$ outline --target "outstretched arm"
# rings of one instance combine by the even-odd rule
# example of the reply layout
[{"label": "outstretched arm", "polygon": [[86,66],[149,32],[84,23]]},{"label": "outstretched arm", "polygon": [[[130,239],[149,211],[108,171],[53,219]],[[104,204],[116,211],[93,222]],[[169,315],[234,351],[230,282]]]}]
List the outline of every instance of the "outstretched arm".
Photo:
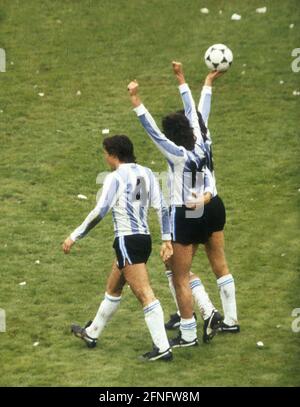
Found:
[{"label": "outstretched arm", "polygon": [[113,206],[117,199],[121,190],[119,181],[112,173],[106,177],[103,187],[103,190],[100,198],[97,204],[93,210],[89,214],[80,226],[76,228],[66,240],[63,244],[63,249],[66,254],[70,253],[71,248],[76,241],[86,236],[86,234],[100,222]]},{"label": "outstretched arm", "polygon": [[181,160],[186,155],[184,148],[178,146],[170,140],[161,132],[153,118],[149,112],[142,103],[140,98],[138,94],[138,84],[136,80],[129,83],[128,88],[132,104],[137,115],[142,125],[152,140],[156,145],[160,151],[164,154],[167,159],[173,163]]},{"label": "outstretched arm", "polygon": [[173,71],[177,80],[179,85],[179,89],[184,107],[186,117],[189,121],[190,125],[193,129],[193,131],[198,143],[203,142],[199,124],[198,117],[195,105],[195,103],[188,85],[185,80],[183,70],[182,63],[175,61],[172,62]]},{"label": "outstretched arm", "polygon": [[204,85],[202,89],[200,98],[198,106],[198,110],[201,114],[205,124],[207,127],[211,106],[212,87],[214,80],[218,78],[224,74],[224,72],[216,71],[212,71],[206,76],[205,80]]}]

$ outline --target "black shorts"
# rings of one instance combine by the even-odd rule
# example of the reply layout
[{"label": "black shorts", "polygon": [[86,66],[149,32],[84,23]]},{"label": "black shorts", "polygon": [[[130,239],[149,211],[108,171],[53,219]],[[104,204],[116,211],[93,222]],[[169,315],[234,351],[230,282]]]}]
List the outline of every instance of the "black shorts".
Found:
[{"label": "black shorts", "polygon": [[208,225],[209,233],[212,234],[213,232],[222,231],[224,228],[226,221],[226,213],[224,204],[221,198],[218,195],[211,199],[211,201],[206,205],[205,206],[204,211],[204,215],[207,217],[208,221]]},{"label": "black shorts", "polygon": [[146,264],[151,253],[152,249],[152,243],[150,235],[138,234],[123,236],[115,238],[113,245],[116,253],[118,266],[120,269],[125,268],[126,262],[131,265],[133,264],[144,263]]},{"label": "black shorts", "polygon": [[225,208],[223,202],[220,197],[216,196],[204,207],[204,212],[202,216],[198,218],[187,218],[186,213],[192,210],[184,206],[180,207],[176,207],[171,211],[172,231],[172,241],[186,245],[191,244],[205,244],[213,232],[223,230],[225,224],[226,218]]}]

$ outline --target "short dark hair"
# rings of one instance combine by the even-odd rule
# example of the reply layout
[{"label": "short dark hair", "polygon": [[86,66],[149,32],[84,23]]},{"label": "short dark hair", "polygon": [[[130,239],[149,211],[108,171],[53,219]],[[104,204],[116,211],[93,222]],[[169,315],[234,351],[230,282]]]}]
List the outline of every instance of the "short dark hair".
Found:
[{"label": "short dark hair", "polygon": [[136,159],[134,153],[134,148],[133,144],[129,138],[125,135],[113,135],[115,136],[108,137],[103,140],[103,146],[106,151],[110,155],[116,156],[121,162],[128,163],[135,163]]},{"label": "short dark hair", "polygon": [[176,145],[185,147],[188,150],[192,151],[195,147],[195,138],[193,130],[190,126],[188,119],[183,114],[179,112],[169,114],[162,119],[162,125],[163,131],[166,137],[175,143]]}]

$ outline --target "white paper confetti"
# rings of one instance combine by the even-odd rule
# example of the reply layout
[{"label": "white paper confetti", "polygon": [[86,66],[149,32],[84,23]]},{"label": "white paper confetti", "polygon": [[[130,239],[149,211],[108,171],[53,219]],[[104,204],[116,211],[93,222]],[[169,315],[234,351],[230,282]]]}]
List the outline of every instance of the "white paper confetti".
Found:
[{"label": "white paper confetti", "polygon": [[257,8],[256,11],[258,13],[266,13],[267,9],[267,7],[260,7],[262,8]]},{"label": "white paper confetti", "polygon": [[284,82],[285,81],[281,80],[279,82],[280,85],[284,84]]},{"label": "white paper confetti", "polygon": [[24,281],[18,284],[21,286],[25,286],[26,285],[26,281]]},{"label": "white paper confetti", "polygon": [[263,348],[264,347],[264,343],[262,341],[258,341],[256,345],[257,345],[258,348]]},{"label": "white paper confetti", "polygon": [[41,92],[37,94],[41,97],[44,97],[44,93],[42,92]]},{"label": "white paper confetti", "polygon": [[232,20],[236,21],[241,20],[242,16],[241,18],[241,15],[236,14],[235,12],[231,17],[231,21]]},{"label": "white paper confetti", "polygon": [[281,328],[281,325],[279,324],[277,325],[276,326],[277,329]]},{"label": "white paper confetti", "polygon": [[37,347],[39,344],[39,342],[34,342],[33,345],[35,347]]},{"label": "white paper confetti", "polygon": [[106,128],[102,130],[102,134],[109,134],[110,130],[107,128]]},{"label": "white paper confetti", "polygon": [[294,90],[293,93],[294,96],[300,96],[300,91]]},{"label": "white paper confetti", "polygon": [[88,199],[85,195],[79,194],[77,195],[78,199],[87,200]]},{"label": "white paper confetti", "polygon": [[222,15],[223,11],[221,10],[219,10],[219,14]]},{"label": "white paper confetti", "polygon": [[76,94],[77,96],[81,96],[81,91],[79,89]]},{"label": "white paper confetti", "polygon": [[287,254],[285,253],[283,253],[282,252],[281,257],[283,257]]},{"label": "white paper confetti", "polygon": [[292,29],[294,28],[294,24],[293,23],[289,25],[289,28]]},{"label": "white paper confetti", "polygon": [[36,260],[35,263],[36,264],[40,264],[40,260]]},{"label": "white paper confetti", "polygon": [[209,9],[206,8],[202,8],[200,9],[201,13],[206,14],[210,13],[209,12]]}]

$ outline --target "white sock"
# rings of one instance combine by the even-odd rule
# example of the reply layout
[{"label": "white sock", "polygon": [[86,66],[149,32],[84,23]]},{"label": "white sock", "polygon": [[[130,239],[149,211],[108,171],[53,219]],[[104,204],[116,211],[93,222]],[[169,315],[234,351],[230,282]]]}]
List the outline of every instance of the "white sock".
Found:
[{"label": "white sock", "polygon": [[217,280],[217,282],[220,293],[224,314],[224,323],[230,326],[236,325],[238,322],[237,317],[237,313],[235,293],[235,287],[233,275],[229,274],[224,276],[223,276]]},{"label": "white sock", "polygon": [[199,308],[201,315],[204,320],[208,319],[211,315],[215,308],[212,303],[200,279],[201,278],[197,278],[190,281],[190,285],[194,299]]},{"label": "white sock", "polygon": [[152,340],[156,347],[158,347],[159,351],[162,352],[166,351],[170,347],[169,343],[165,329],[164,322],[164,317],[162,308],[159,300],[155,300],[149,304],[145,308],[144,306],[144,311],[145,321],[150,333]]},{"label": "white sock", "polygon": [[181,318],[180,324],[181,338],[185,340],[186,341],[193,341],[197,336],[197,326],[195,318],[193,317],[189,319],[185,319]]},{"label": "white sock", "polygon": [[101,303],[97,313],[91,325],[85,329],[87,333],[91,338],[98,338],[102,332],[105,326],[115,313],[120,303],[121,297],[115,297],[105,293],[104,299]]},{"label": "white sock", "polygon": [[174,300],[177,308],[177,312],[179,316],[180,314],[179,309],[177,301],[175,288],[173,282],[173,274],[171,270],[167,270],[165,273],[168,279],[169,287]]}]

